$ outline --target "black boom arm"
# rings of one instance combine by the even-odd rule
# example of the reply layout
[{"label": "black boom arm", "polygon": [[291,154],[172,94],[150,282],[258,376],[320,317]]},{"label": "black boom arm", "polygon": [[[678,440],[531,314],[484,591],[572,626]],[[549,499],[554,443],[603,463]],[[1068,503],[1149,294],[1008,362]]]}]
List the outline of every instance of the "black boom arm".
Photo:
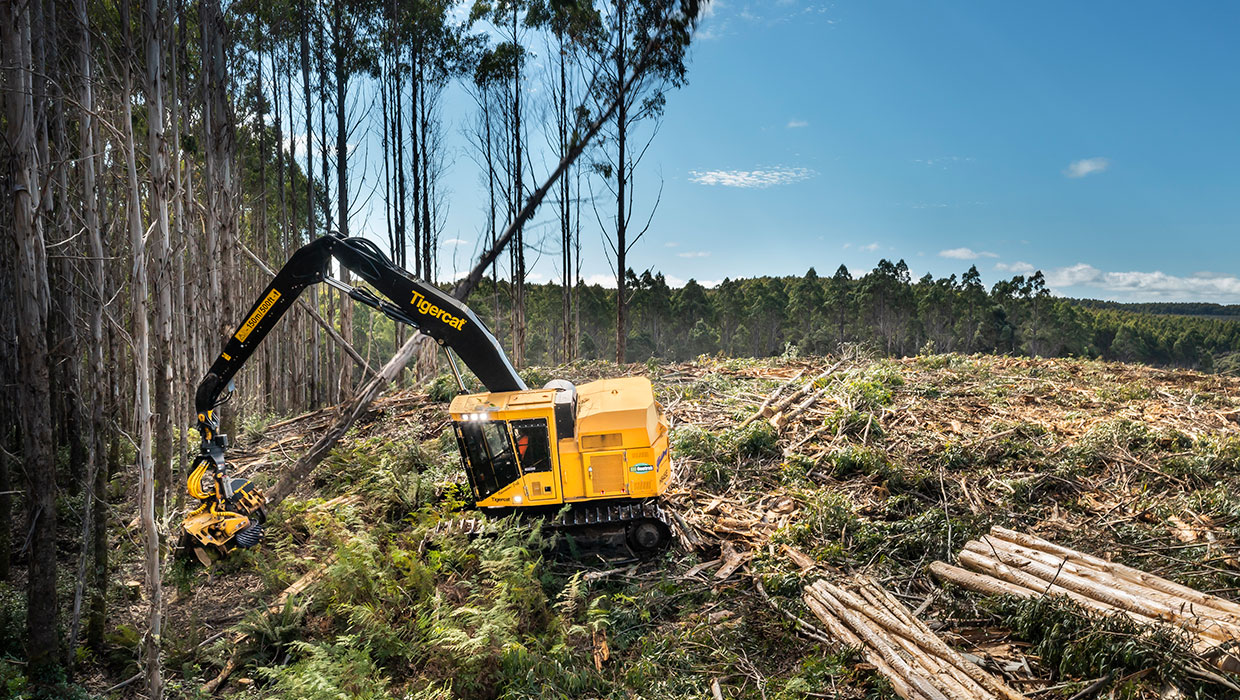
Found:
[{"label": "black boom arm", "polygon": [[[515,370],[495,337],[467,306],[433,285],[415,278],[389,261],[375,245],[366,239],[330,234],[313,241],[295,252],[251,308],[199,385],[195,396],[195,406],[205,451],[214,452],[207,444],[215,442],[218,421],[214,411],[225,388],[304,289],[312,284],[325,281],[339,288],[353,299],[383,313],[394,320],[414,327],[455,352],[491,392],[526,390],[526,386]],[[381,299],[366,288],[350,287],[327,277],[333,256],[343,266],[376,288],[387,300]],[[219,448],[221,461],[224,445],[211,445]]]}]

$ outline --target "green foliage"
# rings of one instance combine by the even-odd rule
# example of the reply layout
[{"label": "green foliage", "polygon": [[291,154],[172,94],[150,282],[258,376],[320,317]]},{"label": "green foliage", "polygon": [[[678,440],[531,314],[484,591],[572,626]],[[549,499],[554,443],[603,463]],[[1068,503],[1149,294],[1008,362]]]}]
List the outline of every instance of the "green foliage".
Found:
[{"label": "green foliage", "polygon": [[865,372],[845,385],[843,395],[843,403],[855,410],[866,412],[874,412],[891,404],[894,398],[893,389],[900,386],[904,383],[897,367],[889,363],[884,362],[872,366]]},{"label": "green foliage", "polygon": [[[846,648],[838,651],[828,650],[821,650],[803,658],[782,685],[769,697],[773,700],[797,700],[808,697],[825,689],[843,684],[851,686],[861,684],[865,679],[857,672],[856,667],[862,658],[858,650]],[[893,698],[897,697],[887,684],[882,682],[882,675],[870,674],[871,679],[879,681],[877,685],[870,685],[866,698]]]},{"label": "green foliage", "polygon": [[434,498],[438,484],[455,478],[459,470],[455,445],[448,446],[439,438],[422,442],[384,438],[370,438],[356,441],[333,451],[325,462],[331,488],[321,491],[326,494],[348,493],[361,496],[367,507],[383,506],[390,520],[398,520]]},{"label": "green foliage", "polygon": [[930,557],[945,558],[962,547],[969,538],[981,535],[986,524],[980,520],[968,520],[948,516],[941,507],[928,508],[904,496],[893,496],[888,503],[891,519],[871,519],[859,513],[855,503],[846,495],[829,488],[803,494],[801,500],[806,504],[798,518],[776,534],[775,541],[794,545],[815,559],[846,567],[878,565],[885,567],[906,567],[923,563]]},{"label": "green foliage", "polygon": [[[803,276],[728,279],[708,290],[691,279],[683,288],[671,289],[656,271],[630,272],[630,360],[686,360],[702,355],[776,357],[793,349],[801,356],[836,353],[849,344],[858,344],[889,356],[912,356],[932,349],[936,353],[1000,353],[1123,360],[1233,373],[1240,367],[1240,324],[1233,313],[1198,315],[1166,314],[1160,306],[1104,304],[1049,296],[1040,273],[1000,281],[987,291],[975,269],[948,278],[911,280],[904,262],[884,260],[857,279],[843,266],[833,277],[819,277],[812,268]],[[527,284],[527,360],[546,366],[557,361],[561,286],[550,284]],[[581,286],[581,358],[614,358],[615,290]],[[506,346],[511,341],[506,310],[497,319],[489,303],[474,308]],[[951,368],[959,360],[948,354],[922,354],[918,361],[927,369]],[[485,298],[497,285],[484,280],[476,293]],[[497,286],[504,295],[511,292],[503,281]]]},{"label": "green foliage", "polygon": [[290,649],[302,634],[301,628],[305,615],[305,607],[290,598],[281,609],[271,612],[264,608],[250,612],[238,626],[239,630],[248,635],[247,639],[250,653],[267,662],[273,662]]},{"label": "green foliage", "polygon": [[0,658],[20,658],[24,656],[25,647],[24,634],[26,622],[26,594],[6,582],[0,582]]},{"label": "green foliage", "polygon": [[454,376],[450,373],[442,373],[433,378],[428,384],[426,389],[428,397],[431,401],[438,403],[445,403],[449,402],[460,393],[460,388]]},{"label": "green foliage", "polygon": [[252,444],[262,440],[268,427],[276,419],[272,414],[265,412],[256,412],[247,414],[243,419],[241,429],[243,437],[247,443]]},{"label": "green foliage", "polygon": [[860,411],[844,406],[839,406],[824,419],[824,427],[835,434],[860,438],[864,436],[870,436],[877,440],[883,436],[883,431],[879,422],[872,413]]},{"label": "green foliage", "polygon": [[874,448],[859,446],[850,446],[834,451],[828,458],[833,466],[832,472],[835,477],[844,479],[859,475],[870,476],[885,484],[891,491],[916,490],[922,488],[929,476],[915,467],[898,465],[890,462],[885,452]]},{"label": "green foliage", "polygon": [[756,421],[744,427],[730,428],[718,433],[711,432],[698,426],[690,425],[675,429],[673,438],[675,454],[680,458],[693,461],[695,471],[701,480],[711,486],[725,487],[748,462],[770,460],[780,457],[781,453],[778,443],[778,434],[766,421]]},{"label": "green foliage", "polygon": [[1145,627],[1123,614],[1102,616],[1079,606],[1061,595],[1021,600],[1007,597],[998,605],[1000,614],[1017,635],[1033,644],[1032,652],[1060,678],[1093,678],[1109,673],[1122,677],[1126,673],[1152,669],[1164,680],[1175,683],[1184,677],[1184,660],[1192,657],[1191,639],[1165,626]]},{"label": "green foliage", "polygon": [[273,682],[263,696],[275,700],[339,700],[343,698],[358,700],[384,700],[394,697],[387,692],[387,684],[366,649],[337,643],[318,643],[294,642],[292,646],[299,660],[286,667],[264,667],[259,669],[259,676]]},{"label": "green foliage", "polygon": [[13,700],[32,700],[35,696],[24,673],[24,666],[0,659],[0,691],[3,691],[3,697]]},{"label": "green foliage", "polygon": [[526,385],[532,388],[541,388],[548,382],[555,378],[546,368],[542,367],[531,366],[521,370],[520,374]]}]

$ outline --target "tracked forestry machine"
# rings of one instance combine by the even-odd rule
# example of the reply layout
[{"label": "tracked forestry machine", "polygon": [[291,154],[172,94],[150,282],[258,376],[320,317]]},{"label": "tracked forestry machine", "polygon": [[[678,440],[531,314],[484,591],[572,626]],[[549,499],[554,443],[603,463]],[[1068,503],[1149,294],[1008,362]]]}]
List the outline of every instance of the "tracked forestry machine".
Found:
[{"label": "tracked forestry machine", "polygon": [[[657,500],[670,482],[669,423],[648,379],[637,377],[599,380],[578,386],[557,378],[540,389],[528,389],[494,336],[466,305],[432,285],[417,279],[393,264],[367,239],[330,234],[296,251],[253,305],[199,385],[195,399],[201,447],[188,479],[187,490],[199,503],[184,519],[185,540],[202,560],[261,543],[266,499],[250,480],[231,476],[225,454],[229,439],[219,432],[219,407],[232,395],[232,379],[305,288],[323,281],[349,297],[423,333],[443,347],[462,392],[451,403],[450,412],[461,459],[477,507],[490,514],[531,513],[546,516],[553,527],[620,530],[635,549],[657,549],[668,541],[670,530]],[[366,287],[353,287],[329,276],[333,259],[370,285],[383,299]],[[486,392],[467,395],[453,353],[481,380]]]}]

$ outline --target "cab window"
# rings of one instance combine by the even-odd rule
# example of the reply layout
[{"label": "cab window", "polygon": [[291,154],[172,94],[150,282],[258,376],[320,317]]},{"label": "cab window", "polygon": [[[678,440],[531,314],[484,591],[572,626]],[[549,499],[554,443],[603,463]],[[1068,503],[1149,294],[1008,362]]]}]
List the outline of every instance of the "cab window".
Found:
[{"label": "cab window", "polygon": [[538,419],[516,420],[511,422],[513,438],[521,468],[523,473],[543,472],[552,471],[550,448],[550,440],[547,419]]},{"label": "cab window", "polygon": [[458,438],[461,444],[463,456],[468,460],[468,469],[476,497],[481,501],[520,478],[506,422],[502,421],[483,422],[463,422],[457,424]]}]

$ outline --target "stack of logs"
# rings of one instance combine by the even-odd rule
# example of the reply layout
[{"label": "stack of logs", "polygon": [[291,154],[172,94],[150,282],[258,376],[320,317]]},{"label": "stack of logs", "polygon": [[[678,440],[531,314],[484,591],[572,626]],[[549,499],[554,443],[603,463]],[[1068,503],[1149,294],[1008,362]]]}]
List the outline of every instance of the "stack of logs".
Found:
[{"label": "stack of logs", "polygon": [[963,568],[936,561],[929,568],[936,577],[988,595],[1007,594],[1027,598],[1051,594],[1064,595],[1085,608],[1105,614],[1123,613],[1143,624],[1167,624],[1195,635],[1195,649],[1225,671],[1240,671],[1240,658],[1226,650],[1240,643],[1240,604],[1198,591],[1139,570],[1066,548],[1040,538],[995,526],[987,537],[969,542],[958,557]]},{"label": "stack of logs", "polygon": [[804,601],[830,634],[843,645],[860,649],[867,660],[889,679],[895,692],[906,700],[1026,700],[1024,696],[990,675],[949,647],[903,605],[872,579],[860,576],[851,579],[845,588],[820,580],[804,589]]}]

